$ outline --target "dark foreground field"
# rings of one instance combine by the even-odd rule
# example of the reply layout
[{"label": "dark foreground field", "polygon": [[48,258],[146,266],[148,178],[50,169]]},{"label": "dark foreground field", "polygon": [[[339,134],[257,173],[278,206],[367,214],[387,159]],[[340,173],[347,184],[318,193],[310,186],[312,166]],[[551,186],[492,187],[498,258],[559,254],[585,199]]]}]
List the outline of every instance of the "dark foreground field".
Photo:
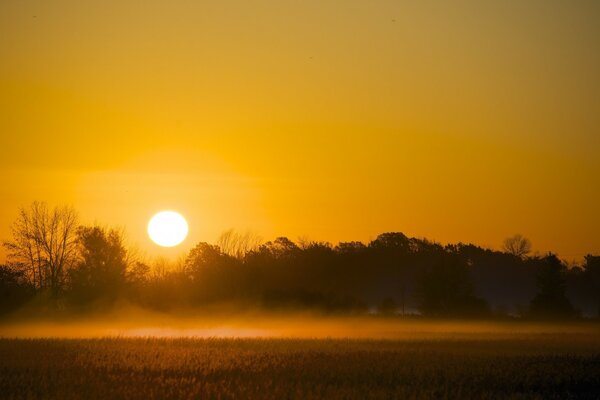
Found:
[{"label": "dark foreground field", "polygon": [[164,339],[153,338],[83,339],[0,339],[0,397],[6,399],[49,398],[58,399],[220,399],[299,399],[322,398],[334,399],[445,398],[600,398],[600,338],[594,334],[530,334],[516,337],[489,337],[394,340],[292,339]]}]

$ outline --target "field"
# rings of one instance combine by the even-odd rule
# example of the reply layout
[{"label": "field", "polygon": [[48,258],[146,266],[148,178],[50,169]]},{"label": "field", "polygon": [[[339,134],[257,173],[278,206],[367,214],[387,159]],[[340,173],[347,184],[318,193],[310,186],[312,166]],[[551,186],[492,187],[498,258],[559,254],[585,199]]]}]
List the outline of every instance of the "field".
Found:
[{"label": "field", "polygon": [[418,335],[395,339],[374,339],[230,338],[192,338],[138,337],[68,339],[0,339],[0,397],[7,399],[47,398],[56,399],[231,399],[308,399],[473,398],[481,399],[514,398],[600,398],[600,338],[597,332],[573,332],[498,334],[483,333],[453,335],[438,333],[419,340]]}]

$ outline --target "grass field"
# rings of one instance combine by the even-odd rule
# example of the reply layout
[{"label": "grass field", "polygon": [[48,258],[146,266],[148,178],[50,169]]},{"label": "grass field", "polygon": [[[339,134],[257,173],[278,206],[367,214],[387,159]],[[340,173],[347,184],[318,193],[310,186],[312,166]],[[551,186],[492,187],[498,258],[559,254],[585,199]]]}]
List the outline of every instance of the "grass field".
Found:
[{"label": "grass field", "polygon": [[490,398],[600,398],[600,337],[595,333],[531,333],[515,335],[482,335],[446,337],[442,334],[430,339],[372,340],[366,339],[200,338],[10,339],[0,339],[0,398],[7,399],[50,398],[57,399],[231,399],[300,399],[323,398],[331,399]]}]

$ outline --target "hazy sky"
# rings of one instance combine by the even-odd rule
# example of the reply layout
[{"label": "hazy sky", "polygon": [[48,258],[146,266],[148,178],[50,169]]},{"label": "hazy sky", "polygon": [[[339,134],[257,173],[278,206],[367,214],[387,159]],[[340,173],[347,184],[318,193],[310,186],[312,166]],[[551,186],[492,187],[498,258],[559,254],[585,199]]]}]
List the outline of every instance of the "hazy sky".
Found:
[{"label": "hazy sky", "polygon": [[198,1],[0,1],[0,238],[7,238],[18,208],[35,200],[76,206],[83,222],[125,226],[131,241],[150,254],[164,254],[145,237],[147,219],[160,209],[175,209],[187,216],[191,237],[173,252],[183,252],[199,240],[213,242],[221,231],[231,228],[256,231],[267,240],[279,235],[331,241],[371,239],[383,231],[396,231],[444,242],[470,242],[498,248],[506,236],[519,232],[530,238],[538,251],[554,250],[569,261],[600,249],[600,1],[438,1]]}]

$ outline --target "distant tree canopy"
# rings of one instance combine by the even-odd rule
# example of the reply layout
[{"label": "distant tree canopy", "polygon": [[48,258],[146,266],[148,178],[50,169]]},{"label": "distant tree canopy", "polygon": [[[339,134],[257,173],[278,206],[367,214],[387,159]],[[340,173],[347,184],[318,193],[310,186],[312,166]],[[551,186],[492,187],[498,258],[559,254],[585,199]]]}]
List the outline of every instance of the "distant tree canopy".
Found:
[{"label": "distant tree canopy", "polygon": [[417,313],[433,317],[470,317],[496,315],[538,318],[570,318],[578,313],[600,315],[600,257],[589,255],[582,266],[570,269],[554,255],[543,257],[526,257],[530,250],[530,241],[518,235],[506,241],[504,251],[496,251],[462,243],[443,246],[425,239],[411,238],[399,232],[383,233],[369,243],[343,242],[334,246],[328,243],[302,240],[297,243],[283,236],[262,244],[254,235],[229,231],[222,235],[217,245],[201,242],[191,249],[183,260],[172,262],[160,259],[150,262],[137,259],[127,250],[121,232],[97,226],[79,226],[75,212],[69,208],[48,208],[44,203],[34,203],[28,208],[22,209],[13,227],[13,238],[4,244],[9,252],[8,264],[0,267],[0,312],[8,312],[25,304],[28,300],[46,295],[70,307],[110,304],[119,298],[146,307],[165,311],[180,308],[191,308],[225,302],[241,307],[259,307],[278,310],[307,309],[330,313],[360,313],[375,312],[388,315]]}]

